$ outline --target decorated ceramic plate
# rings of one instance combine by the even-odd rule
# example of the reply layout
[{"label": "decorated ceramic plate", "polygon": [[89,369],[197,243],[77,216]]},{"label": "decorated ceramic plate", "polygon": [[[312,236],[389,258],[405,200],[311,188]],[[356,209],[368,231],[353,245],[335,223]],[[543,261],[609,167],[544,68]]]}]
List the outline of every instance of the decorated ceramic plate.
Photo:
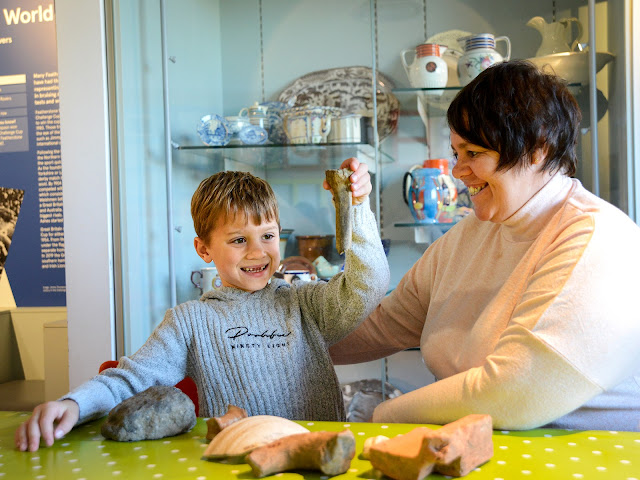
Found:
[{"label": "decorated ceramic plate", "polygon": [[[292,106],[328,106],[341,108],[344,114],[358,114],[369,117],[373,117],[372,74],[372,68],[363,66],[352,66],[315,71],[298,78],[286,87],[279,96],[279,101]],[[378,130],[381,141],[393,132],[397,126],[399,107],[398,99],[392,94],[391,90],[394,86],[393,82],[383,74],[377,73],[377,96]]]},{"label": "decorated ceramic plate", "polygon": [[228,144],[231,138],[230,127],[226,120],[220,115],[213,114],[203,116],[200,121],[197,128],[197,132],[204,144],[211,146],[223,146]]}]

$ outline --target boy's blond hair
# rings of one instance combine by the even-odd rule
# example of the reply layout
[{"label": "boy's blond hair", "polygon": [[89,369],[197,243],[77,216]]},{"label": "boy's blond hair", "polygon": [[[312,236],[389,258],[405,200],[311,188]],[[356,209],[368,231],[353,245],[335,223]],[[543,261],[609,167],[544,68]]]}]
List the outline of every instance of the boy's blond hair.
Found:
[{"label": "boy's blond hair", "polygon": [[191,203],[191,213],[196,234],[202,240],[207,241],[208,237],[219,221],[233,220],[240,213],[257,224],[267,221],[275,220],[280,228],[278,204],[274,193],[269,184],[265,181],[247,172],[229,171],[225,171],[214,174],[202,181],[193,195]]}]

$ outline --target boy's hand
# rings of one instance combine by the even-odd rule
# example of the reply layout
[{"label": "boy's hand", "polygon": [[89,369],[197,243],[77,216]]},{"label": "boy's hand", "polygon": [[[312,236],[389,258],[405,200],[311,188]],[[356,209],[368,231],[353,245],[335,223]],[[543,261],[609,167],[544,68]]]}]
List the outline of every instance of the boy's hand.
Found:
[{"label": "boy's hand", "polygon": [[17,449],[21,451],[29,450],[30,452],[38,451],[41,436],[46,446],[51,446],[54,442],[54,438],[59,439],[69,432],[77,422],[79,418],[79,406],[74,400],[64,400],[44,403],[39,405],[34,408],[32,416],[18,427],[15,434],[15,444]]},{"label": "boy's hand", "polygon": [[[349,178],[351,182],[352,200],[352,205],[357,205],[363,203],[368,197],[372,190],[372,186],[370,176],[368,172],[368,166],[364,163],[360,163],[357,159],[352,157],[346,160],[341,164],[340,168],[350,168],[354,173]],[[323,188],[327,190],[331,190],[326,180],[323,183]]]}]

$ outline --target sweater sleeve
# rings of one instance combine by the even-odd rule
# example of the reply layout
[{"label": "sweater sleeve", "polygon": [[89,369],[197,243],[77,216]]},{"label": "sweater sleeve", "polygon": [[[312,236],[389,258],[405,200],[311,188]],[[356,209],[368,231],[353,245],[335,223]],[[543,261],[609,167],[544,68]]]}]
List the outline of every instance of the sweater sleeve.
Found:
[{"label": "sweater sleeve", "polygon": [[174,310],[170,308],[165,315],[164,319],[138,351],[133,356],[120,358],[118,368],[107,369],[75,389],[60,399],[72,399],[79,405],[80,415],[78,423],[82,423],[105,415],[122,401],[155,385],[174,385],[185,377],[187,354],[187,344],[175,316]]},{"label": "sweater sleeve", "polygon": [[[604,220],[595,228],[592,215],[573,217],[542,254],[528,279],[509,321],[494,349],[481,365],[459,373],[381,404],[374,411],[373,422],[412,422],[444,424],[471,413],[486,413],[492,415],[495,428],[526,429],[542,426],[578,408],[590,399],[632,375],[639,364],[640,324],[634,302],[632,282],[620,281],[620,264],[626,259],[632,272],[638,269],[638,255],[625,248],[619,253],[611,251],[611,232],[621,233],[620,229]],[[638,240],[638,235],[628,230],[630,239],[628,247]]]},{"label": "sweater sleeve", "polygon": [[375,218],[367,201],[352,208],[352,222],[353,228],[351,248],[345,252],[345,266],[344,271],[336,275],[328,282],[310,283],[299,288],[301,308],[314,319],[328,344],[333,344],[349,333],[365,318],[370,314],[384,296],[388,288],[390,275],[388,264],[380,238]]},{"label": "sweater sleeve", "polygon": [[402,278],[398,285],[389,295],[385,297],[369,317],[353,332],[341,341],[330,347],[330,354],[335,364],[349,364],[369,361],[385,357],[408,348],[418,347],[428,308],[430,287],[433,278],[432,257],[438,249],[435,243]]}]

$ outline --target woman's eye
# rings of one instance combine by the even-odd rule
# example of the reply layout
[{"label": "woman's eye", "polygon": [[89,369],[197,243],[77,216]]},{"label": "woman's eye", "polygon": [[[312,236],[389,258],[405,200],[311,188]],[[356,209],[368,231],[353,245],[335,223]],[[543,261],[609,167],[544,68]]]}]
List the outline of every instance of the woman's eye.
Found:
[{"label": "woman's eye", "polygon": [[468,151],[467,153],[470,158],[472,158],[476,157],[479,153],[479,152],[472,151]]}]

